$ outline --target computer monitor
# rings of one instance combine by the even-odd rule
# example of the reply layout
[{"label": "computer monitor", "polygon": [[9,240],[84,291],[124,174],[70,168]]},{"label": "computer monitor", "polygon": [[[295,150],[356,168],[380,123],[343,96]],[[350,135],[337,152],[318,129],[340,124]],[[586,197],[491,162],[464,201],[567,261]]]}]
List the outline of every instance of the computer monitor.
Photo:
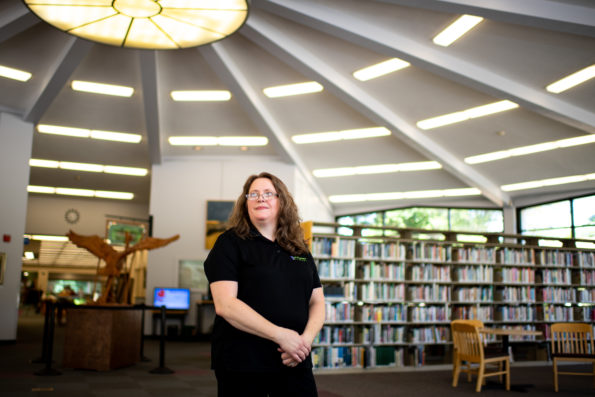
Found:
[{"label": "computer monitor", "polygon": [[153,297],[153,306],[164,306],[168,309],[175,310],[188,310],[190,306],[190,290],[183,288],[155,287]]}]

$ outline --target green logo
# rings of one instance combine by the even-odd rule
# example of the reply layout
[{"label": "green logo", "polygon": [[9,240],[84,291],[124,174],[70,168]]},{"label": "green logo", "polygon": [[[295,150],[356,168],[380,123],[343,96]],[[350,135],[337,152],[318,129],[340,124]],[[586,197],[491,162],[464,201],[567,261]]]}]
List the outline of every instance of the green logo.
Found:
[{"label": "green logo", "polygon": [[293,260],[305,262],[307,262],[307,258],[306,257],[294,256],[290,256],[292,259]]}]

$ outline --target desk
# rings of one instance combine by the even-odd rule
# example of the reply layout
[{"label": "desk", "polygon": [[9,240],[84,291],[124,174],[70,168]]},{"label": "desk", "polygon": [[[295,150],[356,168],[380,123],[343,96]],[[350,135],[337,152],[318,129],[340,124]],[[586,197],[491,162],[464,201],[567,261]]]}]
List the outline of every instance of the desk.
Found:
[{"label": "desk", "polygon": [[[512,355],[509,348],[509,336],[541,336],[543,335],[542,331],[538,331],[519,329],[490,328],[478,328],[479,333],[490,335],[500,335],[502,338],[502,350],[504,354]],[[521,392],[527,392],[526,388],[535,386],[531,384],[515,384],[517,385],[510,384],[510,390]],[[485,387],[491,388],[497,385],[496,387],[500,387],[503,386],[497,383],[488,382]]]}]

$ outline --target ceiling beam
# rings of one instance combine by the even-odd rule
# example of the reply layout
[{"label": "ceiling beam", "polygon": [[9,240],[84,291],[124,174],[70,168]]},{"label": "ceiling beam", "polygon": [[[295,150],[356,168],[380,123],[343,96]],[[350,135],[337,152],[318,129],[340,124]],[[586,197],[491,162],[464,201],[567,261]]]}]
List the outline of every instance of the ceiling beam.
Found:
[{"label": "ceiling beam", "polygon": [[555,120],[590,133],[595,133],[595,113],[586,109],[568,103],[547,92],[542,88],[534,88],[468,61],[458,58],[428,42],[415,41],[387,28],[371,22],[361,17],[357,12],[349,10],[348,4],[341,8],[330,8],[321,3],[308,0],[272,0],[264,2],[255,1],[256,6],[312,28],[351,42],[374,51],[406,60],[416,66],[447,79],[464,85],[497,98],[510,100],[525,108]]},{"label": "ceiling beam", "polygon": [[93,45],[90,41],[80,39],[70,36],[65,36],[67,41],[66,45],[62,52],[56,56],[56,60],[51,72],[47,74],[46,81],[42,84],[42,88],[30,107],[25,113],[24,119],[30,123],[37,124],[42,116],[44,114],[63,87],[67,86],[69,78]]},{"label": "ceiling beam", "polygon": [[[500,0],[496,1],[490,0],[416,0],[413,6],[417,8],[421,8],[454,14],[468,14],[480,16],[489,19],[514,24],[586,36],[595,38],[595,8],[566,3],[543,0]],[[411,7],[411,0],[376,0],[381,2]]]},{"label": "ceiling beam", "polygon": [[22,2],[13,2],[8,9],[3,10],[0,14],[0,43],[1,43],[18,34],[26,30],[32,26],[40,22],[39,18],[32,13],[30,11]]},{"label": "ceiling beam", "polygon": [[468,185],[480,189],[487,198],[499,206],[510,205],[511,198],[490,180],[466,164],[391,110],[384,103],[357,86],[351,77],[346,77],[295,41],[292,36],[273,24],[258,13],[254,11],[241,32],[268,51],[305,75],[320,82],[341,100],[379,124],[387,127],[400,139],[425,156],[441,163],[444,169]]},{"label": "ceiling beam", "polygon": [[217,42],[212,45],[200,47],[199,51],[204,57],[212,68],[231,90],[234,96],[252,120],[271,140],[273,144],[282,157],[292,162],[297,168],[318,198],[330,213],[333,213],[333,209],[328,199],[296,151],[278,122],[263,101],[260,93],[251,83],[249,77],[245,75],[239,62],[235,60],[223,42]]},{"label": "ceiling beam", "polygon": [[153,165],[162,163],[162,156],[160,136],[159,109],[158,103],[157,66],[156,59],[157,51],[139,50],[141,76],[144,114],[145,120],[145,126],[150,162]]}]

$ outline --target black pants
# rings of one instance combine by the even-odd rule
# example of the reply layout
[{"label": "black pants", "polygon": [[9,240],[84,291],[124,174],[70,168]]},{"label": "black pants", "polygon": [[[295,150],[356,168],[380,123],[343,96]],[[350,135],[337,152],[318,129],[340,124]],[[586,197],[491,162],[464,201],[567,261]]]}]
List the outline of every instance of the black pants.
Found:
[{"label": "black pants", "polygon": [[235,371],[215,370],[215,374],[218,382],[218,397],[317,397],[318,395],[314,377],[310,368],[286,368],[278,372],[245,372]]}]

